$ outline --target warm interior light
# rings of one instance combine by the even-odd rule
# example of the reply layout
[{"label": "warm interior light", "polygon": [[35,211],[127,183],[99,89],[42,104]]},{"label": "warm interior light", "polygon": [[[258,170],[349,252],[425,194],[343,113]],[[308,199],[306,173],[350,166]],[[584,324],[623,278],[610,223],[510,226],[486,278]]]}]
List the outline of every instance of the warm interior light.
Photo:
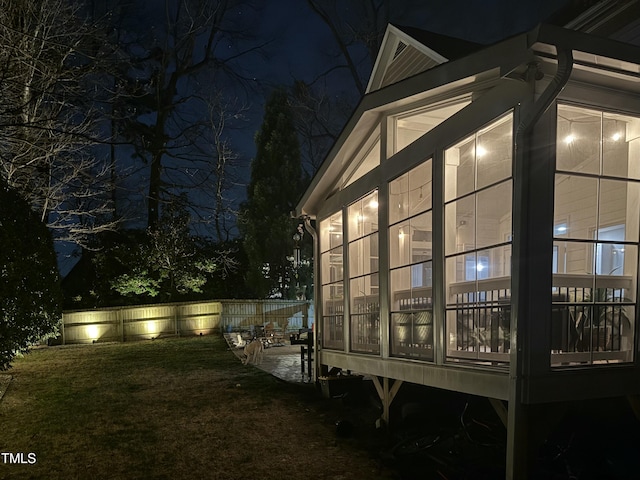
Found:
[{"label": "warm interior light", "polygon": [[612,135],[612,139],[613,141],[617,141],[621,139],[622,138],[621,134],[616,132],[616,133]]},{"label": "warm interior light", "polygon": [[487,154],[487,150],[481,146],[477,146],[476,149],[476,155],[479,159],[480,158]]},{"label": "warm interior light", "polygon": [[575,138],[573,135],[569,135],[565,137],[564,142],[568,145],[574,142]]},{"label": "warm interior light", "polygon": [[405,236],[403,229],[400,229],[399,232],[399,237],[402,241],[404,238],[404,234]]},{"label": "warm interior light", "polygon": [[376,209],[378,208],[378,204],[377,200],[373,199],[370,203],[369,206],[374,209]]}]

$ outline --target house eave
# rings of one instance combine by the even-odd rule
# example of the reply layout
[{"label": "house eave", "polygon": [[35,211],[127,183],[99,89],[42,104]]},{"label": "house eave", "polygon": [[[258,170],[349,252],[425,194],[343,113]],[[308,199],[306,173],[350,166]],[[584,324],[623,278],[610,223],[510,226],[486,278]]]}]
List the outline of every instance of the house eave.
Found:
[{"label": "house eave", "polygon": [[425,100],[454,92],[479,81],[485,81],[489,78],[497,79],[505,75],[527,60],[530,56],[527,46],[527,35],[520,35],[464,58],[445,63],[396,83],[366,94],[358,105],[322,164],[314,176],[308,188],[296,208],[296,215],[316,217],[318,204],[326,193],[330,192],[341,170],[336,159],[343,155],[347,139],[357,130],[370,130],[375,125],[382,111],[420,100]]},{"label": "house eave", "polygon": [[296,215],[316,218],[324,200],[335,190],[337,180],[343,168],[343,162],[348,161],[350,150],[356,148],[347,140],[356,131],[370,131],[378,121],[383,112],[413,102],[454,94],[464,88],[470,88],[491,79],[496,81],[515,72],[518,68],[531,62],[540,54],[555,57],[558,48],[569,49],[578,53],[577,58],[584,58],[583,64],[594,69],[603,70],[606,66],[601,63],[607,58],[620,62],[620,74],[637,75],[639,70],[640,47],[550,25],[540,25],[531,31],[515,36],[460,59],[447,62],[431,69],[365,95],[353,113],[296,207]]}]

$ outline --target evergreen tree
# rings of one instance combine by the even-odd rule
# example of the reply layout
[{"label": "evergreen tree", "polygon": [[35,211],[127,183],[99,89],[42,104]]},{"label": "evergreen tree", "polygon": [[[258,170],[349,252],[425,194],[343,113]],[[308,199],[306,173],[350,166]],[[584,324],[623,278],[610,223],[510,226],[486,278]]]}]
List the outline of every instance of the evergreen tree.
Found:
[{"label": "evergreen tree", "polygon": [[278,89],[272,93],[266,103],[263,123],[256,136],[257,151],[251,167],[251,176],[247,194],[247,200],[242,209],[240,217],[240,226],[244,239],[244,244],[249,264],[247,275],[247,284],[261,297],[296,298],[292,257],[294,246],[293,236],[296,232],[299,221],[291,218],[291,214],[303,190],[305,183],[302,170],[299,144],[287,95],[284,90]]}]

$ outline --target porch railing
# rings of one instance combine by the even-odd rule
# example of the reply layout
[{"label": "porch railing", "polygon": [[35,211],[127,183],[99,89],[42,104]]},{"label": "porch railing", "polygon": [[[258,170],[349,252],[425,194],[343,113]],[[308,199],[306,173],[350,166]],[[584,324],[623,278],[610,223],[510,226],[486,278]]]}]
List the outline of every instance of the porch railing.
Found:
[{"label": "porch railing", "polygon": [[[550,307],[550,353],[552,366],[564,366],[627,362],[632,361],[635,309],[633,277],[612,275],[605,276],[554,274],[553,278],[552,303]],[[447,312],[447,331],[449,338],[448,358],[456,360],[485,362],[492,364],[509,361],[511,324],[510,277],[499,278],[454,284],[450,289],[451,299]]]},{"label": "porch railing", "polygon": [[555,275],[552,300],[551,327],[551,362],[553,366],[563,366],[608,363],[618,363],[632,361],[635,308],[632,277],[628,276],[601,275],[596,277],[590,276],[566,275]]}]

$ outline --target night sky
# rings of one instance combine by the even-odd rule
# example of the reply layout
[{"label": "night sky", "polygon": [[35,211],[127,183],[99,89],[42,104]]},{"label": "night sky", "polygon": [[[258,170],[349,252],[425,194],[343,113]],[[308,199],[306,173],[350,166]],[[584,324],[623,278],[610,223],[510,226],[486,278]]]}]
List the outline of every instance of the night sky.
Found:
[{"label": "night sky", "polygon": [[[264,100],[275,86],[290,86],[294,80],[312,81],[337,62],[343,62],[336,54],[335,44],[328,28],[308,6],[306,0],[269,0],[262,5],[260,28],[256,33],[255,43],[270,41],[263,55],[252,55],[243,67],[245,76],[254,79],[254,89],[248,101],[249,109],[241,126],[236,132],[233,139],[234,148],[241,158],[240,177],[243,181],[233,194],[238,205],[243,199],[246,191],[244,183],[248,182],[251,160],[255,154],[255,135],[262,121]],[[428,0],[394,0],[393,23],[410,26],[483,44],[490,44],[533,27],[570,0]],[[351,95],[354,105],[358,102],[358,95],[351,78],[337,70],[328,80],[328,85],[336,90],[336,94]],[[60,257],[61,271],[64,275],[76,261],[66,248]],[[365,84],[371,71],[371,64],[365,62],[362,71]],[[247,12],[238,11],[237,15],[247,15]]]},{"label": "night sky", "polygon": [[[296,79],[311,81],[336,62],[336,58],[331,56],[331,50],[336,48],[328,28],[307,5],[306,0],[270,0],[264,10],[259,37],[265,39],[273,39],[267,50],[266,58],[253,58],[247,69],[256,78],[258,95],[253,98],[254,132],[259,126],[264,98],[274,85],[289,85]],[[403,15],[390,19],[394,23],[410,26],[483,44],[490,44],[518,33],[531,29],[569,1],[567,0],[470,0],[395,0],[394,4]],[[352,82],[337,73],[333,81],[337,88],[353,88]],[[254,147],[243,142],[243,154],[253,156]],[[365,84],[372,66],[366,65]],[[413,5],[409,8],[403,10],[404,5]]]},{"label": "night sky", "polygon": [[[263,19],[258,36],[263,39],[273,39],[264,58],[253,58],[247,68],[256,79],[256,93],[252,99],[248,125],[236,138],[236,148],[247,161],[246,165],[248,178],[249,161],[255,154],[254,136],[261,124],[263,103],[271,88],[280,85],[291,85],[294,80],[313,81],[321,73],[336,63],[335,44],[328,28],[308,6],[306,0],[270,0],[263,11]],[[390,19],[394,23],[414,27],[487,45],[532,28],[546,19],[569,0],[461,0],[396,0],[392,2],[403,15]],[[357,97],[352,79],[343,73],[337,72],[328,80],[335,90],[341,90]],[[366,65],[364,81],[366,85],[372,65]]]},{"label": "night sky", "polygon": [[[489,0],[433,0],[425,1],[395,0],[393,4],[398,6],[398,12],[404,4],[420,4],[397,18],[392,18],[393,22],[484,44],[490,44],[534,27],[569,0]],[[277,38],[272,58],[261,68],[270,69],[270,78],[286,82],[292,78],[313,78],[321,67],[332,61],[322,52],[332,41],[328,29],[307,6],[305,0],[269,0],[260,34],[265,38]]]}]

